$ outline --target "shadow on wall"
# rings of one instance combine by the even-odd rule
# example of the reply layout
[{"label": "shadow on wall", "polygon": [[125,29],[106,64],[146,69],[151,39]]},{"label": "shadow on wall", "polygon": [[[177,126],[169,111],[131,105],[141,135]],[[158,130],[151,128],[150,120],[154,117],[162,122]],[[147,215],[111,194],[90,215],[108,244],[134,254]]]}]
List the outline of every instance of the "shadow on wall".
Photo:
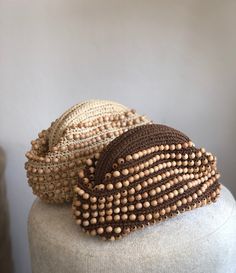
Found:
[{"label": "shadow on wall", "polygon": [[2,148],[0,146],[0,272],[3,273],[12,273],[13,271],[13,266],[11,252],[11,248],[9,232],[9,224],[8,205],[6,195],[6,189],[4,176],[5,160],[5,154]]}]

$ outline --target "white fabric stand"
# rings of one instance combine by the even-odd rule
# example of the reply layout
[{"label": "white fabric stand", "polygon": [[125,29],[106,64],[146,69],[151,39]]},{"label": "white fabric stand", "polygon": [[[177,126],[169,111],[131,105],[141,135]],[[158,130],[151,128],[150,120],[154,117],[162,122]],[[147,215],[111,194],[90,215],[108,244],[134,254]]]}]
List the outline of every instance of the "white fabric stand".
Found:
[{"label": "white fabric stand", "polygon": [[89,236],[82,232],[72,219],[70,205],[48,205],[38,200],[34,201],[29,217],[28,231],[33,273],[119,273],[190,273],[236,273],[236,203],[230,192],[224,186],[219,200],[214,204],[182,214],[165,222],[134,232],[120,240],[112,242]]}]

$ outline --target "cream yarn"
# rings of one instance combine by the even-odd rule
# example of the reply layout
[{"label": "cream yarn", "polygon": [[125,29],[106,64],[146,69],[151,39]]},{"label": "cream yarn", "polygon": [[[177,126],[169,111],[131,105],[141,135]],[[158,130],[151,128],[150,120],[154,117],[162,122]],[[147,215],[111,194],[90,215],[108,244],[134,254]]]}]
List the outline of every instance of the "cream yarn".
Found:
[{"label": "cream yarn", "polygon": [[33,193],[45,201],[51,203],[62,203],[67,201],[71,202],[73,195],[73,188],[77,183],[79,169],[83,167],[87,159],[102,151],[113,139],[130,129],[138,126],[151,123],[146,117],[142,116],[122,105],[115,102],[100,100],[92,100],[75,105],[67,111],[53,123],[47,130],[42,131],[37,139],[31,142],[32,146],[31,150],[26,153],[27,161],[25,167],[27,171],[28,183],[33,188]]}]

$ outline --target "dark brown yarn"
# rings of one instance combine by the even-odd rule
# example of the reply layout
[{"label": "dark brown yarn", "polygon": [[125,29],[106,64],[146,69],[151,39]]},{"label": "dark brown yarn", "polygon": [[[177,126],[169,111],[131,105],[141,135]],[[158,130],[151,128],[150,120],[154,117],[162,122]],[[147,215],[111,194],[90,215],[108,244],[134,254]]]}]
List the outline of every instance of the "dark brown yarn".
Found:
[{"label": "dark brown yarn", "polygon": [[111,142],[105,149],[99,157],[87,160],[87,166],[80,174],[78,185],[75,189],[76,195],[73,203],[73,207],[76,220],[86,232],[92,235],[99,235],[106,239],[116,239],[136,229],[161,221],[185,211],[199,207],[216,200],[220,192],[219,175],[216,169],[216,159],[210,153],[206,153],[204,149],[198,149],[194,147],[189,138],[179,131],[164,125],[157,125],[153,124],[141,126],[126,132]]}]

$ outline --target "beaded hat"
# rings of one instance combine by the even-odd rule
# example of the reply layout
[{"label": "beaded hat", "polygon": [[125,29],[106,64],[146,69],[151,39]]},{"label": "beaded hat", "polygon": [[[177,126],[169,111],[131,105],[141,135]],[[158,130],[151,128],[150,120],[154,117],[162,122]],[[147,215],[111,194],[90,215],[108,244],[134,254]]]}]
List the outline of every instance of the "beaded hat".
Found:
[{"label": "beaded hat", "polygon": [[73,187],[77,183],[78,171],[84,164],[86,160],[102,150],[113,139],[129,129],[151,122],[147,119],[124,106],[115,102],[99,100],[93,100],[73,106],[54,122],[51,124],[50,128],[42,131],[37,139],[32,141],[32,147],[30,151],[26,153],[28,160],[25,166],[27,171],[28,183],[32,188],[34,193],[44,201],[52,203],[61,203],[67,201],[72,201]]},{"label": "beaded hat", "polygon": [[75,195],[72,207],[76,223],[80,225],[85,232],[93,236],[98,235],[105,239],[115,240],[135,230],[167,219],[185,211],[200,207],[215,201],[220,192],[219,175],[216,168],[216,158],[210,153],[206,152],[204,148],[197,149],[189,138],[179,131],[163,125],[148,124],[132,129],[113,140],[103,151],[100,155],[86,161],[86,167],[79,174],[78,184],[74,189]]}]

